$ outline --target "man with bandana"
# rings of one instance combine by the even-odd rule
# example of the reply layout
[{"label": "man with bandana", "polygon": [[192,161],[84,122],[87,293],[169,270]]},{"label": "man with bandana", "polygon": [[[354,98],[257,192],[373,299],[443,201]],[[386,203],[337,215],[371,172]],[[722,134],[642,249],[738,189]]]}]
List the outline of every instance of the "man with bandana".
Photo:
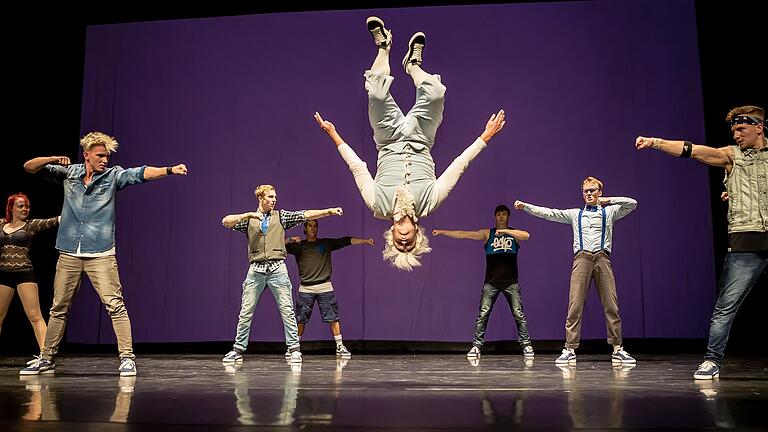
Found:
[{"label": "man with bandana", "polygon": [[636,140],[636,149],[652,148],[672,156],[691,158],[708,165],[726,168],[724,183],[726,187],[728,200],[728,249],[719,286],[719,293],[711,320],[707,352],[704,360],[694,374],[694,379],[713,379],[719,377],[720,369],[731,326],[739,307],[768,266],[768,141],[765,135],[765,110],[756,106],[742,106],[730,110],[726,117],[732,132],[735,145],[718,148],[692,144],[692,142],[639,136]]}]

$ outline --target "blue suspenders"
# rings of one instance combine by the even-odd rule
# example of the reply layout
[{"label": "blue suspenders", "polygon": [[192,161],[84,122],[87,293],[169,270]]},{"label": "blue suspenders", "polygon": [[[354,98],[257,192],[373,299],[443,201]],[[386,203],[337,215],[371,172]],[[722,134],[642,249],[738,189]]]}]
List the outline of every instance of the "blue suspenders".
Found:
[{"label": "blue suspenders", "polygon": [[[606,213],[605,208],[601,208],[602,223],[601,234],[600,250],[604,250],[606,226]],[[582,222],[583,208],[579,210],[578,219],[579,250],[583,250],[583,239]]]}]

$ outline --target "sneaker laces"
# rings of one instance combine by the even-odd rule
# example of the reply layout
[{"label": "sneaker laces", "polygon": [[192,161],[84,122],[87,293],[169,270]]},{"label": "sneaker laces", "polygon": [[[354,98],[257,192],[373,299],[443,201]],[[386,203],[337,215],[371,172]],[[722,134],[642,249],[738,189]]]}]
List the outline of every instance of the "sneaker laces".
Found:
[{"label": "sneaker laces", "polygon": [[698,369],[700,370],[714,368],[712,367],[717,367],[717,366],[714,362],[707,360],[700,364]]},{"label": "sneaker laces", "polygon": [[408,63],[413,64],[420,65],[422,62],[422,54],[424,46],[423,44],[415,43],[413,46],[412,54],[408,62]]},{"label": "sneaker laces", "polygon": [[374,38],[375,43],[380,47],[384,48],[388,46],[390,42],[387,33],[386,35],[386,30],[382,27],[376,27],[370,30]]},{"label": "sneaker laces", "polygon": [[36,365],[34,366],[39,366],[39,364],[43,358],[42,359],[42,355],[35,355],[32,360],[26,362],[27,365],[29,366]]},{"label": "sneaker laces", "polygon": [[575,354],[571,349],[565,348],[562,350],[562,354],[566,354],[570,355],[571,354]]},{"label": "sneaker laces", "polygon": [[135,363],[133,359],[127,358],[123,359],[122,359],[120,366],[120,369],[127,368],[131,368],[135,367]]}]

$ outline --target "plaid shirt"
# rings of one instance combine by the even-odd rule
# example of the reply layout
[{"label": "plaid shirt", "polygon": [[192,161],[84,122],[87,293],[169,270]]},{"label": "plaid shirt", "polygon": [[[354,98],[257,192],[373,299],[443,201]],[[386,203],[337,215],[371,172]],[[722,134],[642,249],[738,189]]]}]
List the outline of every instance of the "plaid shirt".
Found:
[{"label": "plaid shirt", "polygon": [[[283,227],[286,231],[298,225],[306,222],[307,220],[304,215],[305,211],[293,211],[279,210],[280,222]],[[284,263],[284,260],[266,260],[262,261],[252,262],[251,265],[256,272],[264,274],[274,271]],[[238,231],[247,234],[250,221],[250,219],[243,219],[232,227],[232,230]],[[266,213],[267,224],[269,224],[270,214]]]}]

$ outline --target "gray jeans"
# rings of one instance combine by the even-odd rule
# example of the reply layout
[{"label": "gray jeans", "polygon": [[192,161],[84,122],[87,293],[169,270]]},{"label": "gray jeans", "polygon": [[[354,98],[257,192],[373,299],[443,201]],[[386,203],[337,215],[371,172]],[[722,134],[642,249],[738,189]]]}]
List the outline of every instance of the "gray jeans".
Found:
[{"label": "gray jeans", "polygon": [[490,313],[500,293],[504,295],[509,305],[515,319],[518,335],[518,342],[523,346],[529,345],[531,341],[528,333],[527,322],[523,309],[519,286],[518,282],[506,285],[491,284],[487,283],[483,286],[479,310],[475,326],[475,332],[473,346],[482,347]]}]

